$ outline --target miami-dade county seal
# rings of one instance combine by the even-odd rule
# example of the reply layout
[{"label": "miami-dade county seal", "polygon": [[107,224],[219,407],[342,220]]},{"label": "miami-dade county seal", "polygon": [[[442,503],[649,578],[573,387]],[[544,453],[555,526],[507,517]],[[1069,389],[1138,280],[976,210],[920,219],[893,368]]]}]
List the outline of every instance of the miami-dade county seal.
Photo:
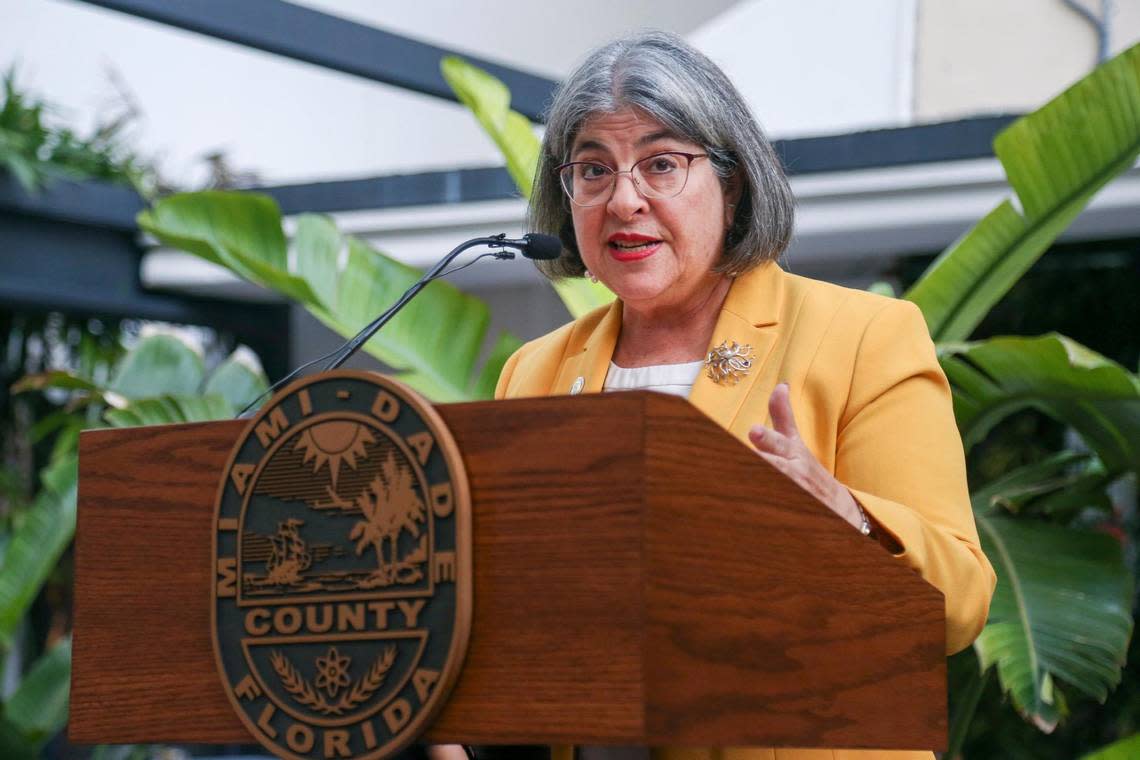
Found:
[{"label": "miami-dade county seal", "polygon": [[218,491],[212,550],[216,571],[212,592],[213,643],[220,676],[240,719],[261,744],[279,757],[302,759],[354,758],[380,760],[400,750],[421,733],[443,703],[460,670],[467,646],[471,613],[471,518],[467,480],[454,442],[439,416],[424,400],[398,382],[372,373],[339,370],[289,385],[256,416],[236,444]]}]

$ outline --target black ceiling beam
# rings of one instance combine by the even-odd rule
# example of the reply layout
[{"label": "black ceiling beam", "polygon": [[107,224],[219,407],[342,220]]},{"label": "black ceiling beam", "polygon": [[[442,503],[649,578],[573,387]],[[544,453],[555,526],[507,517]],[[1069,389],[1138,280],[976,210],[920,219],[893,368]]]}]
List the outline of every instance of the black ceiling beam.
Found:
[{"label": "black ceiling beam", "polygon": [[322,213],[511,199],[522,197],[506,169],[499,167],[475,168],[437,171],[359,179],[261,187],[251,190],[272,196],[286,215],[308,212]]},{"label": "black ceiling beam", "polygon": [[[0,310],[61,311],[78,315],[116,318],[127,317],[206,326],[225,331],[257,352],[269,376],[280,377],[291,363],[288,354],[289,305],[282,303],[249,303],[145,290],[140,280],[139,263],[142,253],[132,215],[126,225],[120,212],[77,223],[68,207],[55,204],[43,206],[44,215],[31,214],[32,204],[16,209],[0,204]],[[109,189],[106,184],[88,189]]]},{"label": "black ceiling beam", "polygon": [[[993,158],[992,142],[998,132],[1018,117],[1013,114],[975,118],[952,122],[875,130],[842,135],[776,140],[774,146],[790,176],[986,158]],[[510,199],[519,197],[519,191],[504,168],[485,167],[456,170],[431,171],[413,174],[380,176],[371,178],[251,188],[275,198],[284,214],[348,211]]]},{"label": "black ceiling beam", "polygon": [[280,0],[242,0],[223,2],[199,0],[79,0],[87,3],[360,77],[456,102],[456,97],[440,72],[440,61],[445,55],[459,55],[503,81],[511,93],[513,109],[538,122],[558,82],[549,79],[432,45]]},{"label": "black ceiling beam", "polygon": [[[942,123],[861,132],[845,135],[779,140],[773,143],[790,176],[993,157],[992,142],[996,134],[1017,117],[1010,114]],[[384,209],[519,198],[519,192],[504,167],[483,167],[250,188],[275,198],[284,214]],[[130,187],[95,181],[73,182],[55,181],[37,195],[27,195],[12,178],[0,175],[0,211],[127,231],[136,231],[135,215],[145,207],[142,200]]]},{"label": "black ceiling beam", "polygon": [[145,290],[140,280],[139,261],[143,253],[135,232],[70,223],[9,213],[0,207],[0,304],[22,308],[146,318],[182,323],[210,325],[233,329],[249,321],[252,314],[276,304],[235,304],[222,300],[197,298]]},{"label": "black ceiling beam", "polygon": [[994,157],[993,142],[997,134],[1016,119],[1018,115],[993,115],[948,122],[864,131],[847,134],[779,140],[773,142],[789,175],[855,170]]},{"label": "black ceiling beam", "polygon": [[52,220],[133,232],[138,228],[134,218],[144,207],[144,201],[131,186],[96,180],[75,181],[56,179],[50,180],[45,188],[29,195],[9,174],[0,172],[0,210]]}]

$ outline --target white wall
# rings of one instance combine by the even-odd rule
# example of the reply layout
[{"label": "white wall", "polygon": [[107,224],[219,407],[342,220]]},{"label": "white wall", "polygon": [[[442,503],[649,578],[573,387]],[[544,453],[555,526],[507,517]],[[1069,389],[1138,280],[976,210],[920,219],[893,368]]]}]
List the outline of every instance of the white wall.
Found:
[{"label": "white wall", "polygon": [[914,37],[915,0],[861,0],[857,2],[836,2],[832,0],[748,0],[730,9],[690,34],[689,39],[722,66],[744,94],[769,136],[786,137],[850,132],[869,128],[906,125],[911,119],[911,79]]},{"label": "white wall", "polygon": [[[915,75],[916,117],[918,121],[953,120],[980,113],[1031,112],[1089,71],[1096,64],[1097,40],[1094,27],[1058,0],[922,0],[918,16],[917,58]],[[1135,0],[1113,0],[1109,5],[1110,55],[1140,41],[1140,3]],[[1082,0],[1084,6],[1100,15],[1105,4],[1098,0]]]},{"label": "white wall", "polygon": [[654,27],[685,34],[739,2],[738,0],[576,0],[572,2],[545,2],[541,0],[433,0],[410,2],[366,0],[292,0],[293,2],[419,40],[499,62],[555,79],[563,78],[588,50],[630,30]]},{"label": "white wall", "polygon": [[[143,153],[161,156],[164,170],[176,182],[193,183],[205,176],[202,154],[225,149],[236,168],[257,170],[268,183],[355,177],[501,163],[501,155],[461,106],[80,3],[63,0],[0,0],[0,67],[19,60],[24,84],[65,107],[69,117],[89,126],[114,93],[106,72],[113,67],[130,89],[144,113],[137,139]],[[456,48],[554,77],[562,76],[586,50],[621,32],[650,22],[683,33],[730,4],[733,0],[664,0],[614,4],[611,0],[578,0],[571,4],[505,0],[459,3],[437,0],[377,3],[360,0],[309,0],[308,5],[441,45]]]}]

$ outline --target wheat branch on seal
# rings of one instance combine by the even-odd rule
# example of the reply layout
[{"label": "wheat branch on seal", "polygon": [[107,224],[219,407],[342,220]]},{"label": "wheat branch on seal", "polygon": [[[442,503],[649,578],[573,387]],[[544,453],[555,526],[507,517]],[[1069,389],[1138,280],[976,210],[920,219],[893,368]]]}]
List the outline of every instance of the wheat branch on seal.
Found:
[{"label": "wheat branch on seal", "polygon": [[[273,651],[270,656],[271,663],[285,689],[295,701],[318,712],[329,715],[340,715],[366,701],[383,685],[387,674],[394,662],[396,654],[396,646],[388,646],[376,659],[366,674],[335,702],[330,703],[300,672],[285,655],[278,651]],[[330,658],[335,659],[336,653],[334,648],[330,653]],[[337,689],[332,688],[333,696]],[[340,658],[346,662],[348,658]]]}]

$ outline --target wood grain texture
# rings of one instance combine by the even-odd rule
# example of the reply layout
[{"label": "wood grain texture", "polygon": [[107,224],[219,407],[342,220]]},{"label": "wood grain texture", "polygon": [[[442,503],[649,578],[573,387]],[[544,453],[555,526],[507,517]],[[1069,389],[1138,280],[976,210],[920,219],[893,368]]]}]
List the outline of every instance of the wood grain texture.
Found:
[{"label": "wood grain texture", "polygon": [[681,399],[646,395],[646,425],[646,599],[647,619],[645,653],[648,743],[691,746],[724,745],[728,735],[734,746],[928,748],[945,745],[946,713],[943,598],[940,593],[746,448],[696,416]]},{"label": "wood grain texture", "polygon": [[[638,393],[438,406],[464,454],[474,504],[474,618],[465,669],[427,740],[481,743],[581,743],[927,747],[944,743],[946,718],[941,595],[871,542],[867,542],[683,401]],[[84,432],[80,446],[80,502],[76,554],[76,608],[70,736],[74,742],[242,742],[251,740],[231,709],[214,668],[209,626],[210,538],[217,479],[243,422]],[[872,720],[868,704],[898,720]]]},{"label": "wood grain texture", "polygon": [[215,669],[209,622],[210,590],[213,578],[210,544],[218,479],[244,423],[236,421],[83,432],[80,437],[78,514],[75,553],[75,622],[69,736],[77,742],[218,741],[252,741],[229,704]]}]

